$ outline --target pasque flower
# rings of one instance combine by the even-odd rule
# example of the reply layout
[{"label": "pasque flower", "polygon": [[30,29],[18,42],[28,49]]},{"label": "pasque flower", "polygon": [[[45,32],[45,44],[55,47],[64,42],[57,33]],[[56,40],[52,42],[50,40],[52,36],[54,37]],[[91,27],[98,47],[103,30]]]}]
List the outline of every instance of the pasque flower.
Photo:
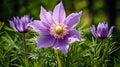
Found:
[{"label": "pasque flower", "polygon": [[99,23],[97,27],[97,30],[94,25],[93,26],[92,24],[91,31],[94,37],[100,39],[104,39],[110,36],[113,30],[114,26],[111,27],[109,31],[108,30],[108,24],[104,22],[103,23]]},{"label": "pasque flower", "polygon": [[74,13],[70,14],[67,18],[66,15],[62,2],[61,2],[54,8],[53,12],[47,12],[42,6],[41,9],[40,17],[41,21],[37,20],[34,20],[33,23],[32,22],[29,26],[33,28],[36,32],[40,33],[41,36],[38,38],[37,43],[37,47],[40,48],[45,48],[50,47],[52,46],[53,48],[61,50],[64,54],[65,55],[67,55],[69,44],[74,42],[77,41],[81,41],[81,38],[79,32],[77,30],[73,29],[78,23],[80,18],[82,14],[82,12],[76,13]]},{"label": "pasque flower", "polygon": [[31,18],[27,15],[24,15],[24,16],[20,18],[18,17],[13,17],[13,20],[9,20],[10,26],[16,31],[22,33],[26,33],[28,30],[28,25],[31,21],[32,23],[32,19],[29,19]]},{"label": "pasque flower", "polygon": [[24,50],[24,54],[25,58],[28,58],[27,53],[27,47],[26,42],[26,38],[25,34],[28,32],[28,28],[29,28],[28,24],[32,22],[32,18],[31,20],[30,17],[28,15],[24,15],[24,16],[20,18],[18,17],[13,17],[13,18],[12,22],[10,19],[9,21],[10,25],[14,30],[23,34],[23,40]]}]

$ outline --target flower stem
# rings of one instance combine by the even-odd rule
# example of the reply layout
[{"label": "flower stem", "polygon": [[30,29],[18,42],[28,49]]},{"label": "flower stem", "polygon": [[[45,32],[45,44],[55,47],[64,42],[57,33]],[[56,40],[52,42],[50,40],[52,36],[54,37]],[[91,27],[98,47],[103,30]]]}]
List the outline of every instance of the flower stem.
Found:
[{"label": "flower stem", "polygon": [[61,61],[58,54],[58,50],[55,50],[55,52],[58,64],[58,67],[62,67]]},{"label": "flower stem", "polygon": [[24,52],[25,59],[27,59],[28,58],[27,53],[28,55],[27,50],[26,39],[25,33],[23,33],[23,40]]}]

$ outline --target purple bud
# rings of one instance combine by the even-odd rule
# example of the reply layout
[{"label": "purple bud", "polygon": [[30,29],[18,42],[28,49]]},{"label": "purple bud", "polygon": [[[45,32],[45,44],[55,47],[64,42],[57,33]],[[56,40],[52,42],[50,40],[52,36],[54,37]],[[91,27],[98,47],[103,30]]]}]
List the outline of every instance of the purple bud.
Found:
[{"label": "purple bud", "polygon": [[10,19],[9,22],[11,27],[16,31],[22,33],[26,33],[28,30],[28,25],[31,21],[32,23],[32,19],[29,19],[31,18],[27,15],[24,15],[24,16],[20,18],[18,17],[13,17],[13,18],[12,22]]},{"label": "purple bud", "polygon": [[97,30],[94,25],[92,25],[91,30],[92,33],[94,37],[100,39],[104,39],[110,36],[113,30],[114,26],[111,27],[109,31],[108,28],[108,24],[106,23],[99,23],[97,27]]}]

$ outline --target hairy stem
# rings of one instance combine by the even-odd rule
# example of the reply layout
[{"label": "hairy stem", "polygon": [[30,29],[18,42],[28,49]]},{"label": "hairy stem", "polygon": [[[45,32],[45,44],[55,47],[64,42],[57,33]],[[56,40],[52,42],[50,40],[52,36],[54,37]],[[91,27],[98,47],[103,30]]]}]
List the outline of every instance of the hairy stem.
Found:
[{"label": "hairy stem", "polygon": [[28,55],[27,50],[26,39],[25,33],[23,33],[23,41],[24,51],[24,55],[26,59],[28,58],[27,53]]},{"label": "hairy stem", "polygon": [[62,67],[61,61],[58,54],[58,50],[55,50],[55,52],[58,64],[58,67]]}]

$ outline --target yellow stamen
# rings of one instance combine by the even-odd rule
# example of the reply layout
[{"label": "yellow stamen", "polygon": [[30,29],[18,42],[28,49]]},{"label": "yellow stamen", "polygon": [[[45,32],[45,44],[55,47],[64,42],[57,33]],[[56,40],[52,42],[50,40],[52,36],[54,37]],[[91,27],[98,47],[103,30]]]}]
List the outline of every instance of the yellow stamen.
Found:
[{"label": "yellow stamen", "polygon": [[61,39],[63,39],[65,35],[69,34],[68,33],[67,26],[63,23],[53,23],[50,27],[50,34],[56,38]]},{"label": "yellow stamen", "polygon": [[58,25],[58,27],[57,25],[55,30],[57,34],[61,34],[63,30],[61,26]]}]

